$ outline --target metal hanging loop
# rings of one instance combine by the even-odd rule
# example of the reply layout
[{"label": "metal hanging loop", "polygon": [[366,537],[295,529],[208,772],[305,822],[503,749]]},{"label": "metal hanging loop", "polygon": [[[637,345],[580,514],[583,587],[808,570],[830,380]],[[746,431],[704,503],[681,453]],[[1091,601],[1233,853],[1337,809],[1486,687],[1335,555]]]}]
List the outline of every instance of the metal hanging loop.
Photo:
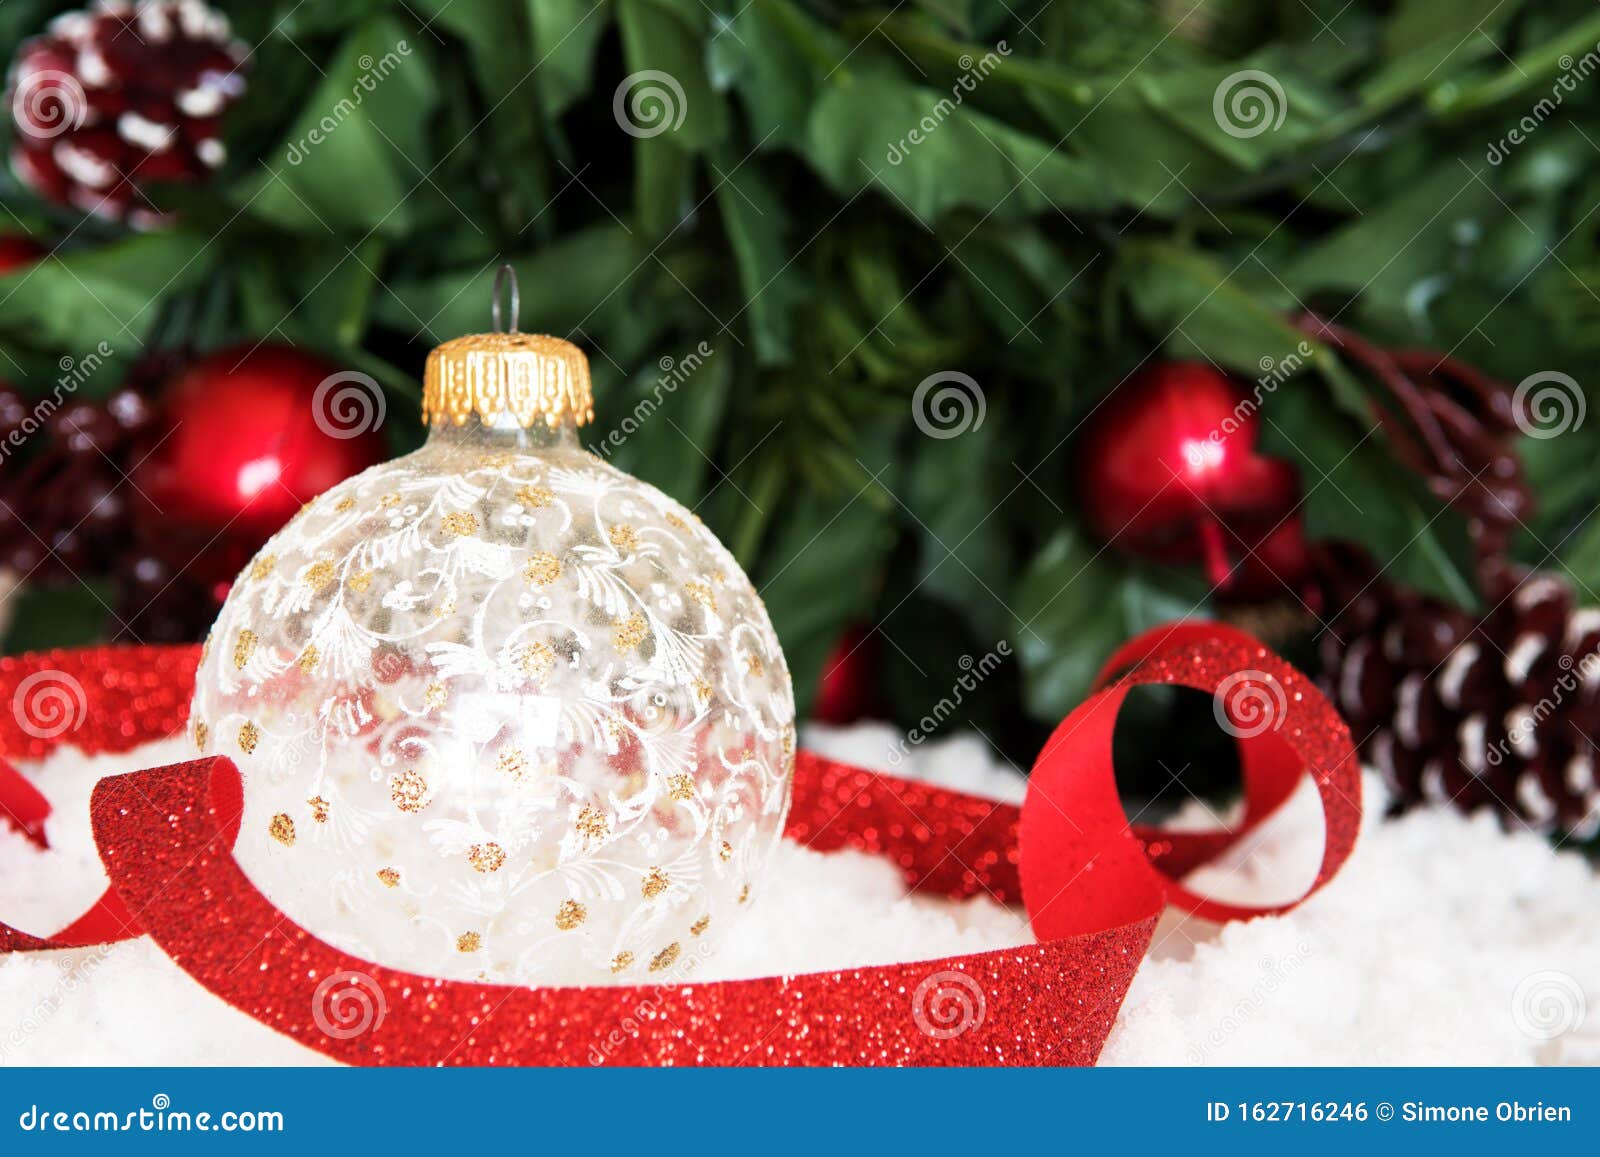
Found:
[{"label": "metal hanging loop", "polygon": [[503,289],[509,281],[509,302],[511,321],[509,332],[516,335],[520,322],[520,292],[516,272],[510,263],[502,263],[498,268],[495,278],[492,297],[492,319],[495,332],[507,332],[504,326],[501,302]]}]

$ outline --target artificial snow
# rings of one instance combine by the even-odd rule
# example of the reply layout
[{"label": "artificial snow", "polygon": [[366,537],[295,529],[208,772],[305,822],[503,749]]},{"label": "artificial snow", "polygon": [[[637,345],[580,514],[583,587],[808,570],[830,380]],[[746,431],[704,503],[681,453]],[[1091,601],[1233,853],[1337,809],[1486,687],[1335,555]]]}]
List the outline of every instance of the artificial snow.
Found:
[{"label": "artificial snow", "polygon": [[[1382,821],[1382,787],[1369,775],[1365,831],[1342,875],[1289,915],[1221,926],[1169,912],[1162,922],[1101,1059],[1104,1064],[1600,1064],[1600,879],[1582,857],[1528,832],[1504,832],[1494,819],[1428,811]],[[330,1062],[219,1001],[143,939],[104,948],[0,956],[0,1064],[318,1064]],[[707,979],[809,971],[969,953],[1024,943],[1030,938],[1024,914],[982,898],[959,903],[905,895],[898,872],[882,860],[856,853],[817,854],[785,842],[774,857],[760,901],[701,973]],[[37,934],[57,930],[89,905],[105,885],[88,827],[87,800],[96,777],[185,758],[180,739],[150,746],[134,754],[88,758],[69,750],[26,770],[55,805],[46,852],[0,824],[0,919]],[[897,766],[888,761],[902,736],[884,725],[812,729],[805,741],[824,754],[1012,802],[1021,800],[1025,781],[975,735],[911,747]],[[1276,902],[1297,894],[1313,876],[1321,847],[1320,810],[1309,788],[1225,860],[1195,874],[1192,887],[1237,901]],[[1177,818],[1185,826],[1202,826],[1214,818],[1194,800]]]}]

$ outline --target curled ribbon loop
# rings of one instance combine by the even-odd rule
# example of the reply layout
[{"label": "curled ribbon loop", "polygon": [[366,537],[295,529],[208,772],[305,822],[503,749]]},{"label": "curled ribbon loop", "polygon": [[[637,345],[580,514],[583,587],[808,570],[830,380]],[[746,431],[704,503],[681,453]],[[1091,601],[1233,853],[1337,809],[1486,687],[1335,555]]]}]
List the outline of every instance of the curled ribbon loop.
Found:
[{"label": "curled ribbon loop", "polygon": [[[1348,733],[1326,700],[1301,675],[1246,635],[1205,624],[1168,628],[1140,637],[1114,656],[1097,690],[1061,724],[1038,759],[1023,809],[799,753],[787,836],[816,850],[856,849],[891,859],[915,891],[1025,903],[1039,944],[935,960],[754,980],[587,988],[519,988],[422,977],[352,957],[293,924],[255,889],[231,856],[243,803],[240,775],[228,759],[216,757],[104,779],[92,803],[95,837],[115,891],[67,932],[46,940],[0,928],[0,952],[118,939],[142,927],[181,966],[215,994],[272,1027],[341,1061],[371,1064],[1092,1064],[1098,1056],[1165,904],[1216,920],[1288,908],[1244,909],[1191,894],[1176,878],[1219,853],[1284,800],[1307,768],[1322,797],[1328,832],[1315,889],[1332,877],[1352,849],[1359,818],[1359,773]],[[1132,686],[1164,682],[1222,694],[1228,681],[1262,695],[1272,713],[1263,726],[1219,705],[1219,718],[1239,735],[1246,815],[1233,833],[1171,835],[1129,825],[1117,794],[1110,753],[1116,714]],[[47,660],[94,672],[91,717],[114,702],[115,730],[72,740],[90,750],[123,750],[181,728],[197,655],[194,649],[129,648],[22,658],[0,668],[0,692]],[[47,750],[0,730],[5,753],[37,756]],[[329,1015],[332,991],[346,1002]]]}]

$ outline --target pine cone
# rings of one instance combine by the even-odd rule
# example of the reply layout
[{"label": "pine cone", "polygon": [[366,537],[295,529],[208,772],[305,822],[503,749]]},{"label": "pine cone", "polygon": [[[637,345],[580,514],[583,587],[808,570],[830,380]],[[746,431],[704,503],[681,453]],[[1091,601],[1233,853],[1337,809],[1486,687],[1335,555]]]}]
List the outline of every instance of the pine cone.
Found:
[{"label": "pine cone", "polygon": [[1382,771],[1394,792],[1396,811],[1422,800],[1470,811],[1486,805],[1541,832],[1562,832],[1584,841],[1600,830],[1600,609],[1578,609],[1569,583],[1549,573],[1518,572],[1514,590],[1479,621],[1454,606],[1386,582],[1358,562],[1346,566],[1332,605],[1345,607],[1320,639],[1328,693],[1349,722],[1364,759]]},{"label": "pine cone", "polygon": [[90,10],[64,14],[52,22],[47,32],[24,43],[13,61],[7,95],[17,130],[10,163],[20,180],[46,199],[143,229],[164,221],[140,191],[145,183],[197,181],[223,163],[226,153],[219,138],[223,114],[243,94],[246,47],[232,38],[226,17],[197,0],[145,0],[137,5],[107,0]]}]

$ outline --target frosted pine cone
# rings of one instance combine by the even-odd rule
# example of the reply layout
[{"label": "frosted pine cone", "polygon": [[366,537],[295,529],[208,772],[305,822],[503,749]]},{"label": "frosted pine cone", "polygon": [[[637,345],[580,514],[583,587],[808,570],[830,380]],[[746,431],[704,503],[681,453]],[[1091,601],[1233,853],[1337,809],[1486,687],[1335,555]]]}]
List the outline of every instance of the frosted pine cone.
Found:
[{"label": "frosted pine cone", "polygon": [[226,155],[220,139],[222,117],[244,92],[245,46],[232,38],[226,17],[197,0],[145,0],[137,5],[107,0],[88,10],[64,14],[51,23],[47,32],[22,44],[12,66],[7,90],[17,131],[10,162],[19,179],[45,198],[80,210],[148,229],[164,220],[139,190],[148,183],[196,181],[221,165]]},{"label": "frosted pine cone", "polygon": [[1344,608],[1322,637],[1322,664],[1332,697],[1349,722],[1364,758],[1384,773],[1401,808],[1423,801],[1470,811],[1486,806],[1542,832],[1562,832],[1584,841],[1600,832],[1600,623],[1600,609],[1578,609],[1569,583],[1549,573],[1521,574],[1511,594],[1479,621],[1457,608],[1370,577],[1352,582]]}]

